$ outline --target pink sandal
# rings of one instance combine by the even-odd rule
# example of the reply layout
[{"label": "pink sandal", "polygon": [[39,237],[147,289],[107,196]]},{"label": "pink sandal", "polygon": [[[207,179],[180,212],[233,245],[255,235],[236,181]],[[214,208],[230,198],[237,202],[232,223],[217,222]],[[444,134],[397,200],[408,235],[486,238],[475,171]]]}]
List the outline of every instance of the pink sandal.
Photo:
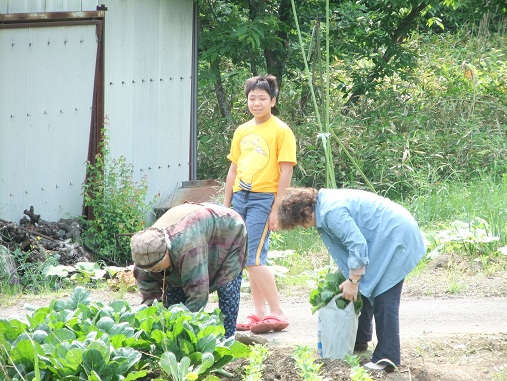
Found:
[{"label": "pink sandal", "polygon": [[285,319],[281,319],[275,316],[266,316],[262,321],[252,324],[250,330],[252,333],[257,334],[267,333],[272,331],[277,332],[281,331],[289,326],[289,322]]},{"label": "pink sandal", "polygon": [[248,316],[247,315],[247,320],[242,323],[237,323],[236,325],[236,329],[239,331],[249,331],[251,326],[255,323],[259,322],[262,320],[253,314],[252,314]]}]

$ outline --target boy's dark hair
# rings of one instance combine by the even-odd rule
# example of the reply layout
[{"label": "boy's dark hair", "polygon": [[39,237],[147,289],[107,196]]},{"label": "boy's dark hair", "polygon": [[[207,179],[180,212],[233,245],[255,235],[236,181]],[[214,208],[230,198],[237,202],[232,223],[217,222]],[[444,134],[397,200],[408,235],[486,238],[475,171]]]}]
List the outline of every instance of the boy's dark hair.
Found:
[{"label": "boy's dark hair", "polygon": [[245,86],[245,96],[247,97],[250,92],[255,89],[260,89],[264,90],[269,94],[271,99],[278,97],[279,89],[276,77],[272,75],[265,75],[263,76],[256,76],[251,78],[246,81]]}]

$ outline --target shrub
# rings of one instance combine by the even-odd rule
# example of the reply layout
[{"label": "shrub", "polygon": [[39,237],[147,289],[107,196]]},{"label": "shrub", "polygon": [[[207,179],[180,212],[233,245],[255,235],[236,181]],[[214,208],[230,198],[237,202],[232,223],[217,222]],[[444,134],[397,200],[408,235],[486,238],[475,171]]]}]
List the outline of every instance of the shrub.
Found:
[{"label": "shrub", "polygon": [[93,218],[84,222],[84,228],[83,237],[85,245],[93,251],[97,260],[102,260],[107,263],[124,264],[131,262],[129,240],[121,236],[128,236],[144,228],[148,216],[153,210],[154,200],[147,204],[145,200],[148,189],[145,176],[139,183],[133,180],[133,166],[122,156],[117,159],[111,159],[109,149],[107,131],[104,129],[99,152],[95,158],[95,163],[87,162],[87,179],[82,187],[84,195],[84,203],[86,207],[92,208]]}]

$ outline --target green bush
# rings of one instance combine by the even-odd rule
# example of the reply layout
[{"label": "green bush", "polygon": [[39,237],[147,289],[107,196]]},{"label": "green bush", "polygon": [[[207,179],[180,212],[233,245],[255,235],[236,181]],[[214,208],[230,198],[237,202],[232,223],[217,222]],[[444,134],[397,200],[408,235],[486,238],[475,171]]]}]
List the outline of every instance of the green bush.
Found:
[{"label": "green bush", "polygon": [[104,136],[100,146],[99,154],[95,156],[95,163],[87,162],[87,180],[82,187],[84,195],[84,203],[86,207],[92,208],[93,218],[84,222],[83,240],[85,245],[94,252],[95,260],[102,260],[107,263],[123,265],[131,262],[129,235],[143,229],[150,213],[153,213],[153,207],[154,201],[146,203],[146,196],[148,189],[145,177],[139,183],[133,180],[133,166],[122,156],[117,159],[111,159],[109,149],[107,131],[104,129]]}]

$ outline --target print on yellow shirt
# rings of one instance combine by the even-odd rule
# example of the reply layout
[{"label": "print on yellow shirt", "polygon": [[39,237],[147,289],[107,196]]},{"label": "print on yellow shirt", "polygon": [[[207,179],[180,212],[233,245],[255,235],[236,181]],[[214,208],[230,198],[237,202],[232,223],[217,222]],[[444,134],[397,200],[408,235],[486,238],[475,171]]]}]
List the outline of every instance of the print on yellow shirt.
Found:
[{"label": "print on yellow shirt", "polygon": [[253,182],[252,180],[255,174],[256,174],[265,167],[269,160],[269,148],[267,143],[260,135],[252,134],[244,137],[241,141],[241,151],[245,153],[245,160],[250,164],[244,168],[247,170],[241,173],[240,184],[240,188],[244,190],[251,191]]}]

